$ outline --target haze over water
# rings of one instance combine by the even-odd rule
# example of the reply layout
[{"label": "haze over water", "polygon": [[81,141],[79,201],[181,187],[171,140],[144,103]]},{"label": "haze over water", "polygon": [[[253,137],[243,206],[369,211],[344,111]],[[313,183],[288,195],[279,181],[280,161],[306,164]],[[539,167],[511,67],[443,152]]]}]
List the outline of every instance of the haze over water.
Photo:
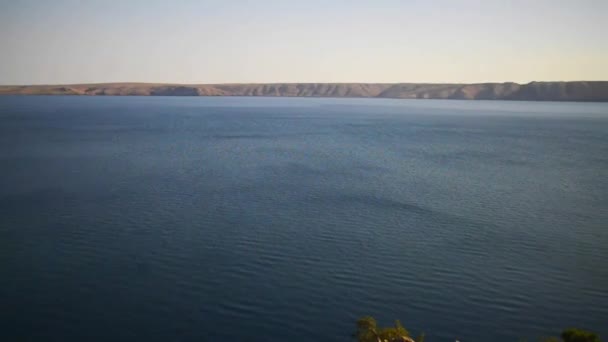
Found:
[{"label": "haze over water", "polygon": [[428,341],[513,341],[558,333],[565,327],[576,326],[608,334],[608,104],[409,100],[280,98],[0,97],[0,277],[0,340],[65,341],[349,341],[359,316],[372,315],[385,325],[398,318],[414,333],[425,330]]}]

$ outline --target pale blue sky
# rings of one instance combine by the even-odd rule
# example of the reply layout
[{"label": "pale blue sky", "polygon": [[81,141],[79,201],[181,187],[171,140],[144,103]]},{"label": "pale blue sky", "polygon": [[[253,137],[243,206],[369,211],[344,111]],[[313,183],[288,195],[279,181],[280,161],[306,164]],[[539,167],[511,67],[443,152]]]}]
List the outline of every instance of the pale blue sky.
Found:
[{"label": "pale blue sky", "polygon": [[0,0],[0,84],[88,83],[125,81],[195,83],[268,82],[463,82],[555,80],[608,80],[608,0],[593,0],[417,1],[413,0],[257,1],[220,0],[212,1],[157,1],[153,0],[95,1],[58,0],[18,1]]}]

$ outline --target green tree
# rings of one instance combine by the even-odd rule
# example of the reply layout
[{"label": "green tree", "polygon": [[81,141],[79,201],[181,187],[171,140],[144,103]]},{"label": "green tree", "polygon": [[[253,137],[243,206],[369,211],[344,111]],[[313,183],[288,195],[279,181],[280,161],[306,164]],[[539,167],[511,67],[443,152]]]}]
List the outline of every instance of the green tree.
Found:
[{"label": "green tree", "polygon": [[359,342],[373,342],[392,341],[396,341],[400,340],[404,337],[409,338],[410,334],[403,326],[399,320],[395,321],[394,327],[378,328],[376,320],[373,317],[367,316],[360,318],[357,322],[357,329],[356,336]]},{"label": "green tree", "polygon": [[561,335],[563,342],[601,342],[599,336],[595,333],[575,328],[569,328],[571,329],[564,330]]},{"label": "green tree", "polygon": [[379,335],[376,321],[373,317],[369,316],[361,317],[357,322],[357,328],[356,337],[359,342],[374,342],[381,341]]},{"label": "green tree", "polygon": [[393,327],[388,327],[380,329],[379,332],[380,339],[383,341],[386,340],[391,341],[396,340],[401,337],[408,337],[410,336],[409,332],[405,329],[399,320],[395,320],[395,326]]}]

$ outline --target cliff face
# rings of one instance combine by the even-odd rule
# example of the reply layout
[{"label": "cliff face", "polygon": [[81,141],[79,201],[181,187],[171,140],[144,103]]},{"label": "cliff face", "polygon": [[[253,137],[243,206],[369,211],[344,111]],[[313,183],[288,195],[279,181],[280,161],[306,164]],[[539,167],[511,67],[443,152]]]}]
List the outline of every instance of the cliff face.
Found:
[{"label": "cliff face", "polygon": [[521,87],[515,92],[508,97],[508,99],[521,100],[534,100],[547,101],[551,100],[570,101],[608,101],[608,82],[532,82]]},{"label": "cliff face", "polygon": [[507,83],[451,84],[401,83],[393,84],[369,83],[280,83],[258,84],[212,84],[196,85],[129,83],[18,86],[0,86],[0,95],[81,95],[162,96],[281,96],[304,97],[366,97],[416,99],[518,100],[539,101],[608,101],[608,81],[578,81],[574,82],[532,82],[527,84]]}]

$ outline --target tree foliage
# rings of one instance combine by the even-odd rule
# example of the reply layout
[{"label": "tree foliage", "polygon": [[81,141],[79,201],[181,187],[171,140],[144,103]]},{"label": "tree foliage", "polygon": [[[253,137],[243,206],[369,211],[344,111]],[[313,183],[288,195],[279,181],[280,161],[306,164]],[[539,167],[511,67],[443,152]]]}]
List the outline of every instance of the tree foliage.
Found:
[{"label": "tree foliage", "polygon": [[[357,330],[355,336],[359,342],[382,342],[413,341],[408,330],[404,328],[399,320],[395,321],[394,326],[382,328],[378,327],[375,319],[370,316],[361,317],[357,322]],[[575,328],[571,328],[563,331],[560,338],[564,342],[601,342],[599,336],[595,333]],[[545,337],[538,340],[541,342],[560,342],[560,339],[556,337]],[[425,333],[420,333],[415,341],[418,342],[424,342],[425,338]]]},{"label": "tree foliage", "polygon": [[[368,316],[360,318],[357,322],[357,328],[356,337],[359,342],[400,341],[403,337],[410,338],[410,332],[403,326],[399,320],[395,320],[394,326],[390,327],[379,328],[376,321],[373,317]],[[422,338],[425,338],[422,333]]]},{"label": "tree foliage", "polygon": [[571,329],[564,330],[561,335],[563,342],[601,342],[599,336],[595,333],[575,328],[569,328]]},{"label": "tree foliage", "polygon": [[357,328],[356,337],[359,342],[374,342],[378,341],[379,337],[376,320],[370,316],[366,316],[361,318],[357,321]]}]

